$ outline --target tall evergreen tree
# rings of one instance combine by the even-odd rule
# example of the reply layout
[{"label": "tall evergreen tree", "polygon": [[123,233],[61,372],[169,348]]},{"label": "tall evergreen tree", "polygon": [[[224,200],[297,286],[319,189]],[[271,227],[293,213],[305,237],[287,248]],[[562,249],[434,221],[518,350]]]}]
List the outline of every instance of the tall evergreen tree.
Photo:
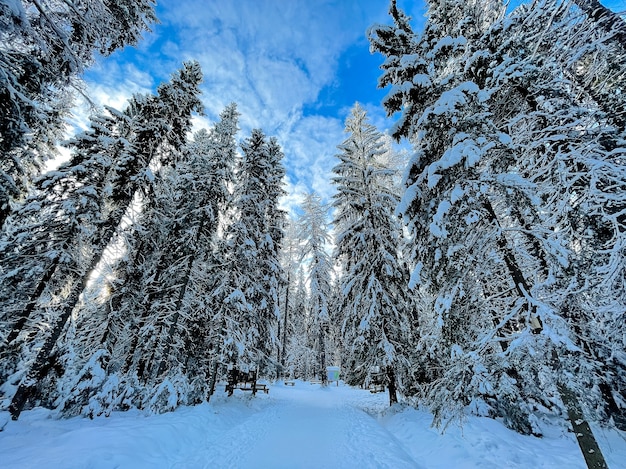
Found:
[{"label": "tall evergreen tree", "polygon": [[306,286],[306,278],[304,270],[304,266],[300,264],[297,269],[293,283],[293,294],[291,294],[292,300],[289,301],[292,306],[289,318],[290,330],[291,334],[287,338],[287,344],[285,356],[285,364],[288,376],[295,378],[307,380],[313,378],[318,357],[311,334],[316,334],[317,330],[313,328],[313,321],[307,310],[308,304],[308,294]]},{"label": "tall evergreen tree", "polygon": [[411,300],[407,291],[408,271],[400,257],[402,228],[394,212],[399,200],[393,182],[394,170],[385,166],[383,155],[391,149],[385,146],[382,134],[367,122],[366,113],[357,103],[346,122],[346,130],[350,135],[340,146],[339,162],[333,170],[337,193],[334,197],[335,214],[334,225],[337,231],[335,257],[341,268],[341,289],[344,345],[349,351],[349,360],[355,367],[363,369],[367,381],[372,380],[372,370],[383,373],[388,387],[390,405],[397,402],[398,379],[405,375],[408,363],[407,350],[411,343],[409,312]]},{"label": "tall evergreen tree", "polygon": [[332,289],[331,279],[332,273],[332,262],[328,251],[331,239],[328,229],[327,208],[322,202],[320,196],[314,193],[307,193],[302,205],[303,213],[299,220],[300,228],[300,237],[303,241],[303,249],[302,253],[304,261],[307,265],[309,286],[308,311],[310,323],[309,337],[317,351],[316,373],[325,385],[327,380],[326,367],[330,361],[327,357],[329,347],[328,338]]},{"label": "tall evergreen tree", "polygon": [[76,80],[93,61],[95,53],[107,55],[128,44],[136,44],[142,34],[155,19],[153,0],[130,1],[94,0],[79,2],[72,1],[58,2],[46,0],[3,2],[0,6],[0,41],[3,45],[0,49],[0,146],[0,228],[12,209],[11,205],[25,197],[30,187],[31,179],[41,171],[44,161],[55,154],[54,146],[63,132],[64,121],[71,105],[70,87],[77,87]]},{"label": "tall evergreen tree", "polygon": [[127,139],[130,126],[130,117],[108,108],[108,113],[92,118],[91,129],[69,142],[74,151],[69,162],[58,169],[41,177],[36,183],[38,189],[12,217],[10,226],[3,235],[1,268],[5,273],[2,278],[2,319],[6,335],[0,348],[4,365],[10,367],[11,362],[5,354],[10,350],[17,350],[13,344],[28,323],[32,313],[37,311],[37,303],[45,289],[63,288],[63,284],[52,287],[59,275],[63,281],[66,273],[82,269],[88,256],[89,245],[109,214],[108,193],[110,181],[114,167],[127,158],[130,147]]},{"label": "tall evergreen tree", "polygon": [[[595,214],[594,203],[578,204],[572,193],[587,201],[613,197],[612,184],[595,184],[598,167],[593,161],[602,161],[601,180],[621,180],[614,156],[621,153],[604,125],[612,120],[594,117],[575,91],[579,82],[562,79],[576,60],[562,62],[562,45],[557,52],[555,44],[570,44],[571,57],[581,58],[580,43],[573,42],[563,21],[575,24],[567,2],[538,2],[521,7],[505,18],[497,4],[476,2],[442,10],[440,4],[431,4],[426,30],[420,37],[412,32],[408,19],[391,3],[395,27],[375,27],[371,33],[372,47],[387,56],[380,84],[393,86],[385,102],[388,112],[403,111],[395,130],[396,137],[410,137],[418,149],[407,173],[407,187],[401,208],[416,237],[427,235],[427,245],[416,243],[417,268],[412,279],[434,294],[433,344],[452,350],[454,359],[444,375],[471,367],[472,382],[462,388],[439,387],[447,379],[439,378],[429,397],[438,410],[473,396],[493,395],[497,413],[503,414],[509,424],[524,432],[532,430],[526,417],[537,399],[543,406],[557,390],[570,411],[577,406],[564,382],[583,395],[585,383],[592,375],[581,373],[581,379],[572,382],[566,373],[599,368],[592,354],[576,355],[575,364],[567,358],[579,345],[576,329],[589,321],[572,315],[566,300],[586,274],[571,262],[580,256],[581,237],[572,234],[576,227],[564,213]],[[507,361],[500,361],[486,345],[488,336],[496,339]],[[540,362],[533,354],[534,341],[553,351]],[[549,325],[550,334],[528,335],[528,331],[541,332],[540,319]],[[570,176],[551,178],[553,164],[564,170]],[[545,383],[540,389],[528,385],[538,381]],[[465,351],[479,345],[478,353]],[[559,351],[564,359],[552,359]],[[439,338],[436,331],[448,331]],[[613,142],[609,152],[605,142]],[[571,419],[576,429],[578,417]]]},{"label": "tall evergreen tree", "polygon": [[281,213],[278,209],[278,198],[282,193],[281,185],[284,172],[281,162],[282,154],[274,138],[268,141],[261,130],[253,130],[252,135],[241,144],[243,154],[237,169],[233,220],[226,230],[224,243],[221,248],[221,268],[213,272],[217,280],[213,295],[218,301],[222,335],[221,354],[227,362],[237,367],[267,371],[277,342],[278,306],[278,280],[282,275],[278,257],[282,235]]},{"label": "tall evergreen tree", "polygon": [[202,131],[195,135],[195,139],[187,148],[186,155],[178,165],[160,179],[160,192],[144,209],[131,245],[142,251],[137,263],[125,261],[122,266],[126,272],[121,274],[121,279],[137,277],[138,283],[123,286],[114,294],[120,304],[116,314],[133,319],[129,325],[130,345],[124,359],[123,373],[136,373],[138,378],[145,382],[153,381],[166,370],[171,343],[179,336],[175,332],[183,310],[190,279],[199,262],[204,262],[211,254],[220,216],[230,196],[228,187],[233,181],[232,173],[236,149],[234,137],[237,130],[237,110],[232,104],[222,114],[221,119],[211,132]]},{"label": "tall evergreen tree", "polygon": [[198,62],[189,62],[173,76],[171,82],[159,86],[157,95],[134,100],[127,112],[132,116],[132,148],[121,161],[117,162],[110,180],[110,201],[115,207],[99,225],[90,242],[90,253],[82,268],[61,273],[56,272],[67,286],[65,291],[54,308],[53,328],[40,349],[27,376],[18,388],[11,405],[11,411],[14,418],[18,417],[25,403],[34,391],[36,382],[45,374],[51,353],[92,272],[101,261],[104,251],[110,242],[136,192],[142,189],[148,198],[151,192],[149,187],[153,178],[149,165],[169,165],[175,163],[185,142],[186,136],[191,124],[191,112],[202,109],[198,96],[202,75]]},{"label": "tall evergreen tree", "polygon": [[297,281],[300,264],[300,242],[297,225],[294,220],[287,219],[284,232],[284,238],[280,258],[281,264],[285,277],[281,285],[279,298],[280,316],[279,331],[280,329],[280,347],[279,360],[281,368],[284,372],[287,368],[286,363],[289,344],[293,337],[294,331],[294,316],[299,310],[295,308],[296,301],[295,297]]}]

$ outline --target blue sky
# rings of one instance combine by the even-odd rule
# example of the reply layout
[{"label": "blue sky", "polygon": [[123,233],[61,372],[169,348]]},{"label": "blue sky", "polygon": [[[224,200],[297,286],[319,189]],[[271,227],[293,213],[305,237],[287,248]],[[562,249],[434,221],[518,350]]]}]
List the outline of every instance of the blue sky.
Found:
[{"label": "blue sky", "polygon": [[[305,191],[314,190],[327,198],[332,191],[329,180],[337,145],[344,139],[344,120],[353,104],[358,100],[368,111],[372,121],[383,130],[391,125],[380,105],[385,92],[376,88],[382,56],[370,54],[365,32],[375,22],[389,23],[387,0],[163,0],[158,2],[157,15],[160,21],[136,48],[129,48],[101,60],[85,74],[89,94],[96,103],[122,108],[133,93],[152,91],[187,59],[199,60],[204,73],[203,94],[206,116],[196,120],[196,128],[210,125],[228,103],[237,102],[241,115],[241,137],[247,136],[252,128],[262,128],[267,135],[276,135],[283,148],[288,175],[287,189],[290,194],[286,202],[289,206],[297,202]],[[425,7],[421,0],[400,0],[400,6],[421,22]]]},{"label": "blue sky", "polygon": [[[386,118],[380,103],[386,92],[376,87],[382,56],[370,54],[365,32],[373,23],[390,23],[387,0],[160,0],[157,7],[157,15],[160,21],[136,48],[127,48],[99,61],[85,76],[89,93],[96,103],[123,108],[127,99],[135,92],[151,92],[187,59],[199,60],[204,73],[203,94],[206,116],[196,119],[196,129],[210,126],[228,103],[237,102],[241,115],[241,137],[247,136],[252,128],[262,128],[266,134],[277,136],[285,154],[288,196],[284,204],[290,207],[300,202],[303,192],[314,190],[327,199],[333,191],[330,181],[330,172],[335,163],[336,146],[344,140],[344,120],[355,101],[359,101],[368,112],[371,121],[382,130],[389,128],[393,120]],[[420,28],[424,20],[425,6],[423,0],[398,0],[399,6],[412,17],[414,28]],[[625,0],[611,0],[604,3],[619,11],[624,9]],[[77,110],[76,121],[85,121],[84,110]]]}]

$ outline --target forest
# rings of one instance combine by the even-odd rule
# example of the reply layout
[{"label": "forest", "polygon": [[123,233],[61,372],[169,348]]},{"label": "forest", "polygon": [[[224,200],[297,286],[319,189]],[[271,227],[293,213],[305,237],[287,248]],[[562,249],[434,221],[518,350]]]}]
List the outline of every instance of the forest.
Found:
[{"label": "forest", "polygon": [[[39,406],[58,410],[59,417],[107,415],[132,408],[158,413],[205,402],[230,369],[254,370],[267,379],[326,379],[326,366],[340,366],[345,383],[359,387],[382,381],[391,404],[400,402],[429,409],[441,428],[469,413],[499,419],[519,433],[540,435],[539,419],[554,415],[626,428],[626,21],[594,0],[533,0],[511,9],[497,0],[428,0],[425,27],[415,31],[410,18],[391,0],[388,24],[372,24],[367,33],[371,51],[381,59],[379,86],[388,92],[382,104],[394,125],[389,135],[375,127],[357,102],[345,122],[346,140],[337,143],[332,183],[336,191],[330,205],[314,192],[306,194],[297,219],[283,209],[285,165],[280,141],[258,129],[240,136],[238,105],[230,104],[210,127],[192,133],[192,118],[204,112],[199,88],[203,75],[198,61],[187,61],[152,93],[134,95],[123,109],[94,109],[87,130],[65,140],[65,125],[85,72],[97,58],[138,42],[157,19],[153,0],[14,0],[0,2],[0,405],[16,420],[24,410]],[[47,163],[58,157],[61,143],[71,151],[70,160],[49,171]],[[392,139],[410,144],[410,157],[393,149]]]}]

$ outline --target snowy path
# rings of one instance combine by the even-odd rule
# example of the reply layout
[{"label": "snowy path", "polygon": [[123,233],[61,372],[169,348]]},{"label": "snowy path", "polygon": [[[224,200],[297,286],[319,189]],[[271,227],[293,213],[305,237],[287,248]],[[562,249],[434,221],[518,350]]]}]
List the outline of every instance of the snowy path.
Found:
[{"label": "snowy path", "polygon": [[210,441],[193,459],[181,461],[178,467],[219,468],[223,467],[302,468],[359,467],[396,468],[420,468],[390,433],[368,414],[337,398],[333,389],[321,390],[322,399],[311,400],[301,399],[307,394],[296,387],[287,391],[291,395],[286,398],[280,399],[229,430],[215,440]]},{"label": "snowy path", "polygon": [[[24,412],[18,422],[7,421],[8,413],[0,411],[0,424],[8,423],[0,435],[0,469],[110,469],[114,468],[145,469],[173,468],[178,469],[221,468],[248,469],[304,468],[327,469],[398,469],[411,468],[450,469],[478,468],[501,469],[551,468],[585,469],[584,461],[573,436],[562,423],[546,424],[545,438],[523,436],[504,428],[501,423],[488,418],[468,417],[462,429],[452,424],[444,435],[430,426],[433,416],[411,408],[401,408],[387,413],[387,396],[345,386],[324,388],[304,382],[297,382],[293,388],[279,383],[272,385],[269,394],[259,394],[254,398],[248,393],[236,391],[234,396],[227,398],[222,384],[209,404],[181,408],[173,412],[160,415],[146,415],[138,411],[115,413],[110,417],[91,420],[80,418],[57,420],[49,410],[39,409]],[[614,430],[597,429],[596,435],[611,469],[626,469],[626,435]]]}]

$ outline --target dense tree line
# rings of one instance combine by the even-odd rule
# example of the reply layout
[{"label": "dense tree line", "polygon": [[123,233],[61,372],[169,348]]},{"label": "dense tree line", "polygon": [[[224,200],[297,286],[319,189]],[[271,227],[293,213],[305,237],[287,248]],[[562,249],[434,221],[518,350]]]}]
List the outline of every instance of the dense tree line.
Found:
[{"label": "dense tree line", "polygon": [[[88,130],[70,140],[71,159],[53,171],[41,172],[46,159],[54,158],[72,89],[79,89],[78,79],[97,51],[105,55],[127,44],[133,44],[154,19],[153,2],[62,2],[13,2],[2,6],[3,35],[2,42],[3,144],[2,235],[0,243],[1,302],[0,329],[0,380],[5,400],[2,405],[17,419],[24,408],[39,404],[57,408],[65,415],[97,415],[132,406],[160,411],[207,399],[210,372],[215,380],[216,362],[262,368],[272,359],[275,342],[265,340],[278,326],[277,296],[283,276],[279,260],[284,216],[278,205],[284,172],[280,145],[257,129],[242,144],[240,157],[236,141],[238,113],[234,104],[226,108],[215,126],[188,138],[193,114],[202,112],[199,86],[203,77],[198,62],[188,62],[153,94],[134,96],[123,111],[107,108],[93,115]],[[246,285],[240,285],[239,271],[250,276]],[[41,88],[32,88],[26,80],[36,81]],[[245,338],[234,347],[233,336]],[[223,301],[223,292],[236,301]]]},{"label": "dense tree line", "polygon": [[314,193],[304,194],[300,217],[292,220],[279,208],[285,171],[280,144],[257,128],[238,144],[238,111],[234,104],[227,107],[213,126],[190,135],[192,115],[202,112],[200,64],[188,61],[152,94],[134,96],[123,110],[108,108],[93,114],[89,129],[70,140],[71,159],[53,171],[42,173],[42,162],[53,157],[72,89],[95,51],[105,54],[135,41],[154,19],[152,2],[14,2],[1,5],[2,36],[0,89],[2,116],[0,192],[0,387],[14,419],[29,406],[46,405],[66,415],[97,415],[134,407],[160,412],[207,399],[229,367],[258,370],[262,376],[326,380],[326,366],[341,365],[344,380],[353,385],[385,384],[392,404],[401,400],[430,407],[438,425],[469,412],[496,417],[520,432],[539,434],[541,415],[566,412],[624,426],[626,401],[625,314],[626,242],[626,55],[623,19],[588,1],[535,0],[509,11],[497,0],[429,1],[424,31],[413,31],[410,19],[391,1],[391,25],[374,25],[368,32],[372,50],[384,56],[379,84],[389,90],[383,104],[389,116],[399,113],[391,133],[396,140],[406,139],[414,150],[409,160],[394,151],[389,138],[369,123],[365,111],[357,104],[346,120],[347,139],[339,144],[332,179],[336,192],[330,204]]}]

